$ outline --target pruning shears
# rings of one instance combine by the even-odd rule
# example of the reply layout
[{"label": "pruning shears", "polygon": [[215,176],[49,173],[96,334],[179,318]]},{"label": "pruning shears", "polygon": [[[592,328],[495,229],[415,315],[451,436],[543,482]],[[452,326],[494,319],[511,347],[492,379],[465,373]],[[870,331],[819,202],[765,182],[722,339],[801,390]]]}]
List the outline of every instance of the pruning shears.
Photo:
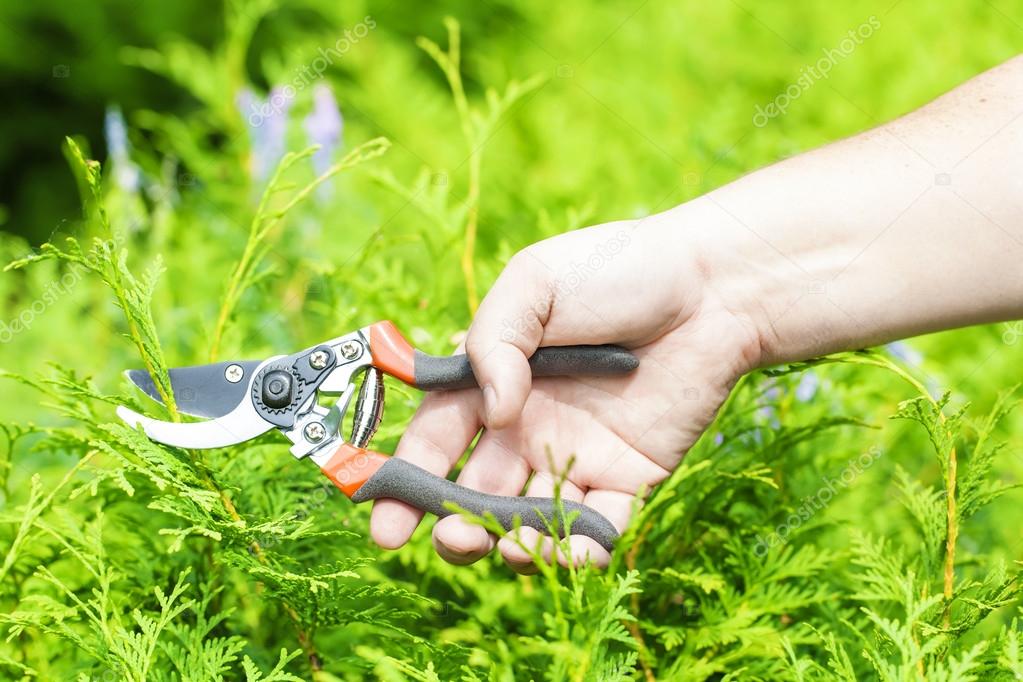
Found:
[{"label": "pruning shears", "polygon": [[[481,493],[432,474],[408,462],[366,449],[382,419],[384,394],[383,373],[421,390],[446,390],[478,386],[467,355],[432,356],[414,349],[391,322],[383,321],[289,355],[277,355],[261,361],[233,361],[170,369],[168,375],[179,411],[204,421],[172,422],[153,419],[120,405],[116,413],[132,427],[141,426],[151,440],[173,446],[198,449],[227,447],[247,441],[276,428],[292,442],[291,452],[296,458],[312,460],[334,484],[355,503],[382,498],[397,499],[442,518],[459,508],[479,516],[492,516],[508,532],[518,523],[547,533],[552,528],[563,536],[568,515],[571,533],[588,536],[610,551],[618,532],[607,519],[586,505],[565,501],[558,506],[551,498],[499,496]],[[534,377],[624,374],[638,367],[638,359],[626,349],[614,345],[540,347],[529,360]],[[162,404],[161,391],[146,370],[128,370],[125,375],[142,391]],[[352,432],[347,440],[340,433],[351,399],[355,398]],[[320,396],[338,396],[330,408],[320,404]]]}]

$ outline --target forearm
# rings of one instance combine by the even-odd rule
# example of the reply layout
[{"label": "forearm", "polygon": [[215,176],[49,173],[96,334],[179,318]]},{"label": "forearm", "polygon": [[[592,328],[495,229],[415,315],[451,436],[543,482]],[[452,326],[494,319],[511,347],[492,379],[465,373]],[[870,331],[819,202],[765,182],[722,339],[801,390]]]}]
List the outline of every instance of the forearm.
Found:
[{"label": "forearm", "polygon": [[762,169],[668,213],[673,223],[692,233],[708,255],[711,285],[724,301],[752,319],[760,333],[764,365],[788,361],[942,329],[1023,317],[1023,57],[981,75],[921,109],[880,128]]}]

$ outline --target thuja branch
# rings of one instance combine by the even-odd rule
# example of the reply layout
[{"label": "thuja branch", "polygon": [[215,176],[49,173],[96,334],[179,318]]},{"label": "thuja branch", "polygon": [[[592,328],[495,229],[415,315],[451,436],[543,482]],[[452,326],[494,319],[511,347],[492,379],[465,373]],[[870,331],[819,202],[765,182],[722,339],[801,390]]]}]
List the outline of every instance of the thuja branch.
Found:
[{"label": "thuja branch", "polygon": [[99,275],[112,291],[120,308],[124,314],[130,337],[138,350],[145,367],[154,381],[155,386],[172,419],[176,422],[180,419],[150,307],[150,303],[157,279],[163,268],[158,259],[139,282],[127,268],[127,252],[120,248],[102,200],[101,181],[101,168],[99,162],[84,157],[79,146],[70,138],[66,138],[66,147],[72,163],[82,179],[95,208],[95,218],[106,239],[97,239],[88,256],[83,254],[76,241],[68,239],[69,249],[65,253],[53,248],[53,255],[90,270]]},{"label": "thuja branch", "polygon": [[96,452],[90,451],[76,462],[66,473],[59,483],[52,487],[47,494],[43,495],[38,473],[33,478],[31,485],[30,496],[19,524],[17,531],[0,568],[0,584],[5,579],[19,555],[20,548],[29,540],[31,530],[45,510],[49,508],[59,491],[65,487],[93,456]]},{"label": "thuja branch", "polygon": [[946,540],[943,579],[943,595],[944,599],[943,626],[948,629],[951,624],[951,608],[954,592],[956,547],[959,533],[956,496],[958,461],[956,448],[953,439],[954,434],[947,428],[947,420],[942,410],[942,405],[936,400],[922,383],[897,364],[880,355],[873,354],[868,356],[861,356],[860,363],[882,367],[891,371],[915,388],[933,407],[941,428],[945,430],[945,436],[950,444],[946,458],[946,478],[945,483],[946,491]]},{"label": "thuja branch", "polygon": [[[652,656],[643,636],[639,622],[640,609],[639,592],[630,595],[630,609],[636,619],[626,623],[627,628],[637,645],[639,661],[643,670],[644,676],[647,682],[655,682],[656,678],[651,665]],[[626,553],[625,563],[629,571],[636,571],[636,561],[639,551],[649,532],[653,527],[653,520],[649,519],[641,528],[632,544],[628,549]]]},{"label": "thuja branch", "polygon": [[[282,599],[281,604],[295,628],[296,637],[309,665],[313,680],[320,680],[322,671],[322,663],[318,654],[311,636],[305,629],[297,612],[288,602]],[[235,522],[240,524],[244,522],[233,502],[223,489],[219,488],[209,476],[204,476],[210,488],[219,494],[222,502],[231,519]],[[250,545],[251,552],[263,566],[270,566],[260,543],[254,540]]]},{"label": "thuja branch", "polygon": [[482,150],[496,131],[498,121],[518,100],[539,88],[547,79],[542,76],[535,76],[523,82],[509,81],[503,96],[491,89],[487,89],[487,106],[485,110],[470,107],[461,76],[460,27],[456,20],[449,17],[445,19],[448,38],[448,49],[444,50],[431,40],[421,37],[417,39],[417,45],[433,59],[443,72],[451,90],[468,156],[462,164],[468,162],[468,188],[464,203],[466,210],[460,265],[465,283],[467,300],[470,315],[474,314],[479,304],[479,296],[475,273],[475,252],[478,230],[482,169]]},{"label": "thuja branch", "polygon": [[[37,253],[10,264],[7,269],[19,268],[36,261],[59,260],[97,275],[110,289],[125,316],[129,337],[137,348],[146,369],[153,378],[157,390],[173,421],[180,421],[151,309],[152,294],[162,268],[158,260],[141,278],[136,278],[127,267],[127,252],[119,247],[102,203],[100,167],[97,162],[85,159],[76,144],[70,138],[67,143],[70,156],[87,190],[91,217],[108,238],[97,238],[92,249],[86,254],[76,240],[70,238],[64,250],[45,243]],[[293,196],[280,210],[268,210],[269,195],[279,187],[280,175],[289,164],[311,152],[295,155],[283,162],[261,203],[245,253],[232,281],[231,301],[236,301],[259,261],[260,251],[266,236],[289,210],[302,201],[324,181],[344,169],[383,153],[389,144],[380,138],[357,148],[325,173]],[[281,601],[295,627],[298,639],[310,662],[314,679],[318,678],[322,667],[310,638],[293,606]],[[199,479],[204,487],[218,495],[229,517],[236,523],[243,523],[243,519],[225,490],[219,487],[205,466],[199,466]],[[47,507],[54,496],[91,456],[90,452],[70,470],[62,482],[45,497],[40,496],[32,509],[39,512]],[[17,540],[0,570],[0,580],[10,569],[19,544]],[[259,543],[252,542],[253,553],[264,566],[268,563]],[[23,519],[28,523],[38,517],[38,513],[27,513]],[[229,317],[230,308],[221,314],[224,321]],[[21,537],[26,537],[28,527],[24,525]]]},{"label": "thuja branch", "polygon": [[280,209],[271,210],[270,205],[271,199],[278,193],[288,188],[283,179],[285,173],[301,160],[313,154],[319,147],[313,146],[300,152],[287,154],[276,169],[262,196],[249,229],[248,237],[241,256],[229,279],[215,325],[211,341],[209,357],[211,363],[217,359],[225,330],[243,293],[255,280],[258,267],[269,250],[272,233],[290,211],[305,200],[322,184],[339,173],[383,154],[391,144],[386,138],[379,137],[359,145],[326,171],[293,195]]},{"label": "thuja branch", "polygon": [[446,52],[433,42],[425,38],[419,38],[417,44],[433,58],[444,74],[452,93],[463,137],[469,151],[469,186],[465,202],[467,209],[462,252],[460,263],[466,287],[469,311],[472,315],[478,306],[479,300],[475,277],[474,258],[478,218],[481,164],[481,152],[472,112],[469,107],[460,72],[460,29],[457,21],[449,17],[445,19],[448,37],[448,48]]},{"label": "thuja branch", "polygon": [[845,363],[872,366],[882,368],[892,372],[914,388],[933,408],[938,424],[943,431],[948,447],[945,459],[946,538],[943,577],[943,595],[944,599],[943,624],[946,629],[951,626],[951,606],[954,595],[956,548],[959,532],[956,493],[957,489],[958,459],[952,431],[948,428],[947,419],[942,410],[942,403],[936,400],[922,383],[898,364],[875,352],[869,351],[855,351],[828,356],[790,365],[790,369],[770,370],[766,374],[775,375],[799,370],[816,365],[834,363]]},{"label": "thuja branch", "polygon": [[173,420],[178,421],[179,417],[162,350],[149,304],[157,281],[164,268],[158,258],[142,277],[138,280],[127,267],[127,251],[122,248],[123,235],[115,233],[102,202],[100,163],[85,158],[77,144],[72,139],[66,138],[66,148],[74,170],[82,185],[87,218],[97,227],[101,236],[96,237],[90,250],[86,253],[76,239],[68,238],[64,249],[48,243],[41,246],[38,252],[9,264],[4,270],[21,268],[28,264],[44,260],[55,260],[65,262],[74,270],[84,270],[97,274],[113,293],[117,304],[124,314],[129,337],[136,346],[145,368],[153,379],[157,391]]}]

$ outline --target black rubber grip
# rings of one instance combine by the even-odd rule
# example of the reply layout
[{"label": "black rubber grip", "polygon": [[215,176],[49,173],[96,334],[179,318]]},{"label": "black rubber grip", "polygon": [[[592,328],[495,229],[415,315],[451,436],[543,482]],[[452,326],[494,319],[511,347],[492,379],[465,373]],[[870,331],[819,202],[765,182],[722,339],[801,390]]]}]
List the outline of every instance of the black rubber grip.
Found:
[{"label": "black rubber grip", "polygon": [[[625,374],[637,368],[640,362],[633,354],[624,348],[614,345],[545,346],[537,349],[529,361],[534,377],[585,375],[592,376]],[[414,375],[416,387],[425,390],[455,389],[473,387],[478,385],[467,356],[463,354],[448,356],[432,356],[417,350],[414,355]]]},{"label": "black rubber grip", "polygon": [[[479,516],[491,513],[506,531],[514,529],[516,517],[522,526],[533,528],[543,533],[548,533],[548,523],[552,524],[563,538],[565,524],[555,508],[555,502],[552,498],[496,496],[479,492],[434,475],[404,460],[391,458],[368,480],[356,492],[351,498],[355,503],[382,498],[396,499],[442,518],[452,514],[445,503],[452,503],[465,510]],[[616,528],[603,516],[587,506],[569,501],[562,501],[564,512],[572,518],[573,512],[578,512],[571,521],[570,534],[590,537],[610,552],[618,535]]]}]

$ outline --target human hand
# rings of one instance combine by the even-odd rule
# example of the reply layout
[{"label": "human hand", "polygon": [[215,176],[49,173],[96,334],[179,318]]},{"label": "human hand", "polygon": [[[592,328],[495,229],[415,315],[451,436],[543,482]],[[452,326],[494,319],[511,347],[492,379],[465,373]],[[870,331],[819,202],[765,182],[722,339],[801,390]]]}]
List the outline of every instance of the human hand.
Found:
[{"label": "human hand", "polygon": [[[676,212],[637,221],[610,223],[561,235],[528,247],[513,258],[481,304],[464,343],[481,388],[428,394],[394,453],[437,475],[445,476],[479,432],[484,430],[457,483],[493,494],[551,497],[556,477],[563,473],[562,498],[584,503],[607,517],[620,531],[627,525],[636,494],[667,477],[709,423],[738,377],[759,363],[759,340],[753,323],[712,288],[710,254],[684,235]],[[527,359],[540,346],[617,343],[632,349],[641,361],[638,369],[627,376],[532,378]],[[523,574],[536,570],[531,558],[512,538],[498,539],[454,514],[437,522],[432,535],[437,552],[451,563],[466,564],[478,560],[497,545],[509,566]],[[397,548],[407,541],[424,514],[396,500],[379,500],[372,511],[372,538],[384,548]],[[611,555],[587,536],[570,537],[572,560],[606,565]],[[523,528],[519,539],[528,547],[540,540],[537,530]],[[541,539],[546,560],[552,560],[553,541]]]},{"label": "human hand", "polygon": [[[978,76],[930,104],[886,126],[761,169],[665,213],[637,221],[612,223],[564,234],[528,247],[513,258],[481,305],[464,344],[482,389],[428,395],[395,453],[438,475],[445,475],[479,432],[485,428],[457,482],[486,493],[551,497],[554,481],[572,459],[561,494],[596,509],[622,530],[628,522],[635,494],[665,478],[704,430],[740,375],[758,366],[793,361],[958,326],[1016,319],[1023,315],[1023,277],[1019,268],[1021,211],[1017,187],[1023,147],[1023,56]],[[526,359],[540,346],[605,343],[625,344],[640,358],[640,367],[628,376],[531,379]],[[434,525],[434,543],[441,556],[454,563],[471,563],[498,545],[508,565],[524,573],[535,569],[529,555],[510,539],[498,539],[452,515]],[[407,541],[423,514],[395,500],[380,500],[374,508],[370,530],[379,545],[394,549]],[[588,558],[605,565],[610,555],[588,537],[571,537],[571,557],[557,556],[562,563]],[[527,547],[541,539],[535,531],[523,528],[521,539]],[[542,540],[548,560],[554,543]]]}]

